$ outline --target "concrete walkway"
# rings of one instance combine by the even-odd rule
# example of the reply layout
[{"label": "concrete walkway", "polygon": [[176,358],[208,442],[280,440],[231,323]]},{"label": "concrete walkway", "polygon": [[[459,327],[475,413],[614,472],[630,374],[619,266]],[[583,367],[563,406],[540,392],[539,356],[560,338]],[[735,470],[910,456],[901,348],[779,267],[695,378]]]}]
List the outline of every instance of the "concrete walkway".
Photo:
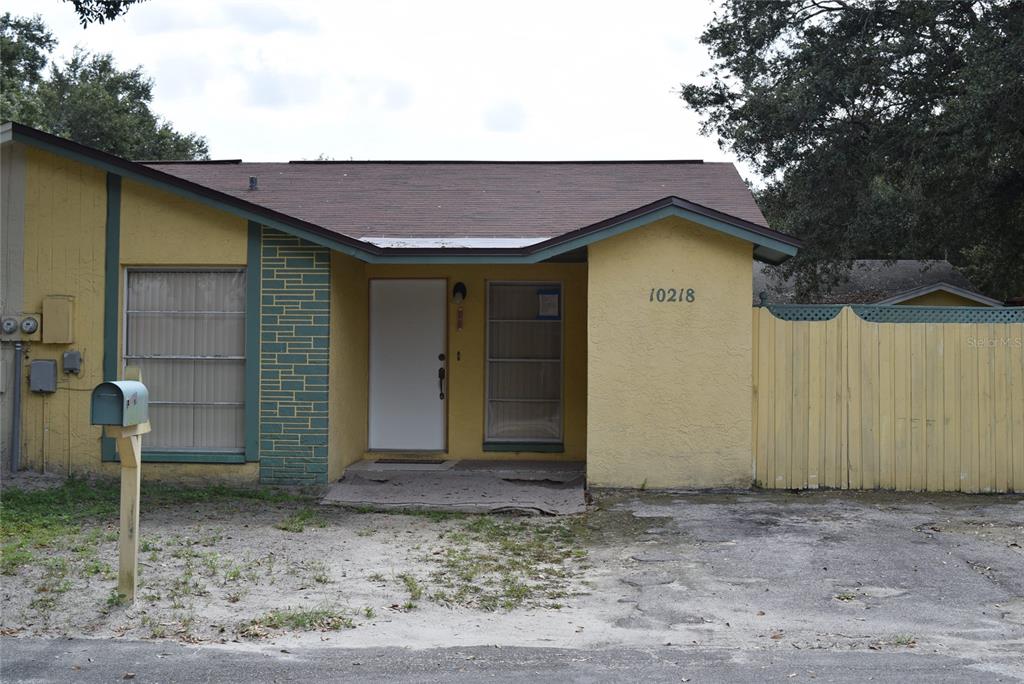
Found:
[{"label": "concrete walkway", "polygon": [[581,463],[524,461],[465,461],[451,460],[438,463],[386,462],[366,460],[358,462],[347,468],[339,482],[332,485],[322,500],[322,504],[372,508],[380,510],[423,510],[485,513],[498,512],[514,512],[530,514],[564,515],[585,512],[585,466]]}]

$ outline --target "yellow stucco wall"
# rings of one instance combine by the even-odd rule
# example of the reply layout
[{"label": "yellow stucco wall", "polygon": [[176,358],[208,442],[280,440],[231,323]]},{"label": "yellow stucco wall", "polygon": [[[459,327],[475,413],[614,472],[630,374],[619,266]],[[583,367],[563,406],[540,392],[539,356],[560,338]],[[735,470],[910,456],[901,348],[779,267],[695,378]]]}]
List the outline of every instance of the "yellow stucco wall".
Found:
[{"label": "yellow stucco wall", "polygon": [[[752,480],[751,445],[751,339],[750,298],[752,245],[678,218],[668,218],[589,246],[588,390],[587,472],[590,485],[629,487],[749,487]],[[658,303],[650,301],[651,288],[684,289],[684,301]],[[685,302],[685,289],[694,289],[694,302]]]},{"label": "yellow stucco wall", "polygon": [[926,306],[983,307],[987,305],[951,292],[945,291],[936,291],[904,301],[898,305],[917,306]]},{"label": "yellow stucco wall", "polygon": [[[54,294],[74,296],[74,343],[67,345],[31,343],[25,362],[27,378],[29,359],[49,358],[58,360],[58,392],[49,395],[33,394],[23,385],[23,465],[28,468],[60,473],[118,475],[119,465],[100,462],[100,429],[90,425],[89,406],[91,389],[102,380],[105,265],[106,173],[96,168],[29,147],[26,159],[25,252],[24,311],[39,311],[43,296]],[[123,303],[124,268],[132,266],[245,266],[248,224],[241,219],[126,179],[122,184],[119,301]],[[148,479],[255,482],[258,465],[167,464],[145,464],[142,476]],[[62,352],[73,348],[83,352],[83,370],[80,377],[59,372]],[[119,314],[118,348],[120,353],[122,318]]]},{"label": "yellow stucco wall", "polygon": [[[22,386],[22,467],[59,473],[99,468],[99,429],[91,427],[89,417],[89,392],[102,378],[106,196],[104,172],[31,147],[26,147],[26,188],[24,230],[24,312],[40,312],[43,298],[50,294],[74,296],[74,345],[29,343],[24,361],[24,379],[28,378],[29,362],[35,359],[55,359],[58,364],[58,392],[51,394],[35,394],[28,391],[27,379]],[[81,350],[84,368],[79,376],[60,373],[62,353],[69,349]]]},{"label": "yellow stucco wall", "polygon": [[[554,263],[531,265],[363,265],[336,254],[332,263],[331,400],[330,471],[331,477],[347,464],[366,456],[367,324],[369,278],[445,278],[449,287],[460,281],[466,284],[469,294],[463,305],[464,327],[457,331],[456,307],[449,303],[448,340],[448,456],[452,458],[500,460],[511,459],[584,460],[586,452],[586,314],[587,300],[586,263]],[[563,284],[564,453],[508,452],[483,451],[485,412],[486,283],[490,281],[557,281]],[[346,350],[346,344],[358,345]]]},{"label": "yellow stucco wall", "polygon": [[234,215],[125,178],[122,187],[120,255],[122,264],[132,266],[245,266],[247,257],[247,221]]},{"label": "yellow stucco wall", "polygon": [[331,320],[329,370],[329,437],[328,480],[333,481],[340,477],[342,470],[362,457],[366,445],[367,423],[368,352],[368,314],[367,283],[364,263],[336,252],[332,254]]}]

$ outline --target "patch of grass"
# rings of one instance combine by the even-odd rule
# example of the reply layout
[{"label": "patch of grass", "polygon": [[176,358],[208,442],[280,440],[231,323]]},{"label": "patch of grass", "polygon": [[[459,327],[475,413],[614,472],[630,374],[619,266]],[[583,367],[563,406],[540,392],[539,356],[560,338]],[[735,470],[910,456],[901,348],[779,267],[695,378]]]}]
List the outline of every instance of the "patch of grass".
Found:
[{"label": "patch of grass", "polygon": [[172,581],[169,592],[172,599],[179,599],[184,597],[201,596],[206,596],[209,592],[194,576],[193,571],[190,566],[186,566],[181,576]]},{"label": "patch of grass", "polygon": [[[33,490],[7,489],[0,503],[0,574],[16,574],[22,566],[37,562],[40,556],[33,551],[53,549],[67,538],[81,534],[83,523],[112,522],[117,519],[119,504],[119,482],[112,480],[89,480],[70,478],[57,487]],[[142,500],[146,509],[202,502],[259,501],[270,503],[311,503],[315,500],[311,495],[299,494],[274,488],[241,488],[218,485],[201,488],[189,488],[145,481],[142,485]],[[118,532],[94,527],[73,548],[74,552],[93,557],[97,543],[116,541]],[[216,531],[200,539],[199,543],[209,546],[221,538]],[[141,550],[154,554],[160,547],[144,539]]]},{"label": "patch of grass", "polygon": [[106,604],[108,608],[112,608],[121,606],[126,604],[127,596],[118,592],[116,588],[111,590],[106,600]]},{"label": "patch of grass", "polygon": [[367,579],[372,582],[379,583],[386,583],[386,579],[384,575],[378,572],[374,572],[367,576]]},{"label": "patch of grass", "polygon": [[41,593],[59,594],[64,593],[70,590],[71,584],[70,580],[66,579],[68,573],[69,567],[67,560],[62,557],[48,558],[44,562],[44,573],[41,584],[36,587],[36,592]]},{"label": "patch of grass", "polygon": [[415,601],[421,599],[423,594],[423,589],[422,587],[414,576],[408,573],[404,573],[398,576],[405,586],[409,594],[411,600]]},{"label": "patch of grass", "polygon": [[529,522],[491,516],[478,516],[468,520],[455,529],[441,533],[440,538],[445,544],[425,558],[436,566],[429,578],[433,589],[429,599],[437,603],[449,606],[470,606],[490,611],[502,609],[509,610],[524,606],[550,606],[552,601],[570,596],[583,568],[587,553],[580,545],[583,533],[582,521],[575,519],[562,519],[550,522]]},{"label": "patch of grass", "polygon": [[22,566],[32,563],[35,559],[34,554],[26,548],[25,542],[12,542],[14,543],[4,544],[0,550],[0,573],[7,575],[15,575]]},{"label": "patch of grass", "polygon": [[834,598],[839,601],[844,602],[849,602],[857,599],[857,595],[852,592],[844,592],[837,594]]},{"label": "patch of grass", "polygon": [[326,607],[316,608],[275,610],[240,625],[238,630],[240,635],[246,638],[260,638],[267,635],[266,629],[273,629],[297,631],[332,631],[355,628],[355,623],[351,618],[340,611]]},{"label": "patch of grass", "polygon": [[38,597],[32,600],[29,605],[31,608],[39,612],[44,613],[56,607],[57,602],[56,597],[49,595]]},{"label": "patch of grass", "polygon": [[274,525],[275,528],[285,531],[296,533],[301,533],[305,531],[306,527],[317,527],[322,528],[327,526],[327,522],[314,510],[310,508],[304,508],[291,514],[281,521]]},{"label": "patch of grass", "polygon": [[311,579],[315,582],[321,584],[327,584],[332,582],[326,563],[319,561],[312,561],[306,564],[305,563],[305,568],[310,574]]},{"label": "patch of grass", "polygon": [[162,549],[157,540],[145,537],[140,539],[139,546],[139,551],[148,553],[161,551]]},{"label": "patch of grass", "polygon": [[892,645],[908,647],[912,647],[916,645],[916,639],[914,636],[907,634],[896,634],[889,638],[889,641]]},{"label": "patch of grass", "polygon": [[5,491],[0,506],[0,570],[5,574],[16,574],[20,567],[38,561],[38,556],[32,551],[52,549],[65,538],[80,533],[82,522],[92,519],[113,517],[117,511],[119,489],[114,483],[92,484],[83,480],[69,479],[59,487],[27,491],[14,488]]},{"label": "patch of grass", "polygon": [[188,612],[190,613],[180,613],[175,615],[175,619],[178,624],[177,633],[183,637],[187,638],[191,636],[196,619],[194,613]]},{"label": "patch of grass", "polygon": [[363,612],[364,616],[368,619],[373,619],[376,615],[375,611],[372,607],[366,606],[368,607],[364,607]]}]

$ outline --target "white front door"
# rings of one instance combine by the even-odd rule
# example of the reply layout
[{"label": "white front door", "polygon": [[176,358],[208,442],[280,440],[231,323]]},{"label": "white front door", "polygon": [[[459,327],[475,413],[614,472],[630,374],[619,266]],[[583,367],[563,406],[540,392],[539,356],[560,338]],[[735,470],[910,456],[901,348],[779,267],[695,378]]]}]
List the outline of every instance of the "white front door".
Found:
[{"label": "white front door", "polygon": [[374,450],[410,450],[443,451],[445,447],[445,413],[447,381],[440,382],[439,371],[446,368],[447,283],[442,279],[372,279],[369,288],[369,449]]}]

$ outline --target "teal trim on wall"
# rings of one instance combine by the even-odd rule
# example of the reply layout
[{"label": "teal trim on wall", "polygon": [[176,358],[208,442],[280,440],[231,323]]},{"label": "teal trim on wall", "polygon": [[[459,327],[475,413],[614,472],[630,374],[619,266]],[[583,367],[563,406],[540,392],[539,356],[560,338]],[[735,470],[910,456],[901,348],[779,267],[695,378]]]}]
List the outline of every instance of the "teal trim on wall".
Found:
[{"label": "teal trim on wall", "polygon": [[[108,172],[106,179],[105,265],[104,270],[104,305],[103,326],[104,336],[102,368],[104,381],[117,380],[118,326],[119,312],[120,252],[121,176]],[[115,439],[101,437],[101,461],[117,461]]]},{"label": "teal trim on wall", "polygon": [[245,371],[245,407],[244,411],[245,437],[245,460],[249,462],[259,461],[260,377],[260,294],[262,274],[261,236],[262,228],[258,222],[249,221],[248,229],[246,288]]},{"label": "teal trim on wall", "polygon": [[514,452],[537,453],[564,453],[564,445],[561,443],[511,442],[510,442],[485,442],[483,445],[483,452]]}]

